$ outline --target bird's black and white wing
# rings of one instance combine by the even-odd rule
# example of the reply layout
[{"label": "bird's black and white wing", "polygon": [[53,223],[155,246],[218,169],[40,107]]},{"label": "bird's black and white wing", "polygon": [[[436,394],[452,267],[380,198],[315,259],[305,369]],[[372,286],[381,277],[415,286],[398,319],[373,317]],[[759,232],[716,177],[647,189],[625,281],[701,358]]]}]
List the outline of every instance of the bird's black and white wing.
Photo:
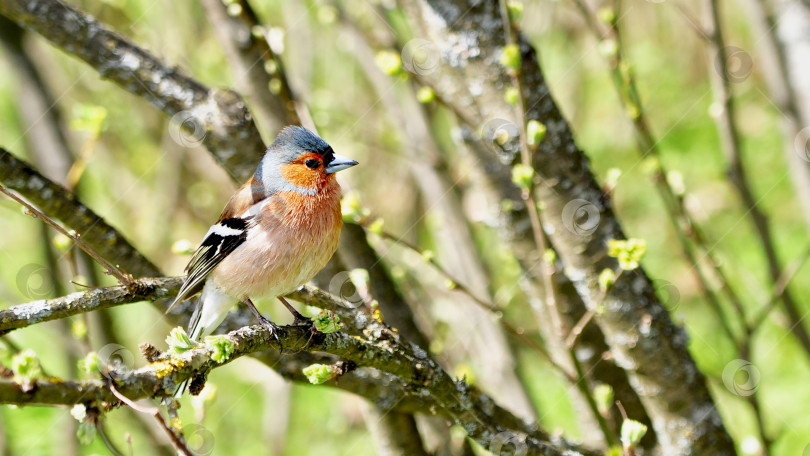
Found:
[{"label": "bird's black and white wing", "polygon": [[248,230],[251,226],[253,217],[248,216],[244,218],[226,218],[211,227],[193,256],[186,268],[187,277],[177,296],[168,310],[172,308],[178,303],[200,291],[202,285],[205,279],[218,264],[244,242],[247,238]]}]

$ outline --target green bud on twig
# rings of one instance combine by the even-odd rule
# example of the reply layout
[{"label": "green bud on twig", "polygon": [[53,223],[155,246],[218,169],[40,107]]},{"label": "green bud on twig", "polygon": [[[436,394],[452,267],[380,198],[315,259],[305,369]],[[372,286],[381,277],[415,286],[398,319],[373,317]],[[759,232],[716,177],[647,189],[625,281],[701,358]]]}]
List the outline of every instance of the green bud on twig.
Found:
[{"label": "green bud on twig", "polygon": [[504,99],[508,104],[512,106],[516,106],[518,102],[519,98],[519,93],[517,87],[508,87],[504,93]]},{"label": "green bud on twig", "polygon": [[[84,339],[87,335],[87,327],[85,321],[80,319],[72,320],[71,327],[71,332],[73,336],[77,339]],[[85,283],[82,281],[78,281],[78,276],[73,279],[77,283]]]},{"label": "green bud on twig", "polygon": [[545,125],[540,122],[536,120],[530,120],[527,124],[527,143],[531,146],[535,146],[541,143],[545,136],[547,129]]},{"label": "green bud on twig", "polygon": [[83,358],[79,360],[78,365],[79,369],[84,371],[87,373],[94,373],[99,371],[99,358],[96,352],[90,352]]},{"label": "green bud on twig", "polygon": [[524,9],[523,3],[518,1],[511,0],[507,2],[507,8],[509,19],[511,23],[515,23],[519,22],[523,15]]},{"label": "green bud on twig", "polygon": [[500,59],[500,63],[505,67],[516,71],[520,69],[521,61],[521,57],[520,50],[518,46],[514,44],[504,46]]},{"label": "green bud on twig", "polygon": [[304,376],[306,376],[310,383],[318,385],[324,383],[337,375],[337,371],[334,366],[321,364],[313,364],[303,369]]},{"label": "green bud on twig", "polygon": [[343,220],[346,222],[360,223],[364,219],[370,215],[370,211],[367,209],[362,207],[360,199],[357,193],[353,192],[348,192],[341,200],[341,212]]},{"label": "green bud on twig", "polygon": [[550,249],[546,249],[543,255],[543,258],[546,263],[550,265],[554,265],[556,261],[557,257],[557,256],[556,252],[552,249],[548,248]]},{"label": "green bud on twig", "polygon": [[639,264],[646,250],[646,240],[632,238],[627,240],[620,240],[612,239],[608,241],[608,255],[617,258],[620,267],[624,270],[633,270],[639,267]]},{"label": "green bud on twig", "polygon": [[602,270],[598,278],[599,286],[602,292],[607,292],[611,288],[615,281],[615,272],[611,269],[607,268]]},{"label": "green bud on twig", "polygon": [[86,420],[79,424],[76,432],[77,438],[82,445],[90,445],[94,440],[97,432],[96,428],[94,424]]},{"label": "green bud on twig", "polygon": [[34,351],[30,349],[26,349],[19,352],[12,357],[11,368],[14,373],[15,380],[18,383],[23,380],[32,380],[42,376],[42,370],[38,359]]},{"label": "green bud on twig", "polygon": [[383,218],[378,217],[372,222],[367,226],[368,231],[375,234],[382,234],[384,225],[384,221]]},{"label": "green bud on twig", "polygon": [[386,74],[392,76],[401,73],[402,69],[402,63],[400,55],[391,51],[379,51],[375,58],[375,62],[380,69]]},{"label": "green bud on twig", "polygon": [[232,17],[234,17],[239,16],[242,12],[242,6],[238,3],[232,3],[227,6],[227,14]]},{"label": "green bud on twig", "polygon": [[173,353],[178,354],[194,348],[198,345],[195,342],[191,340],[184,329],[180,327],[175,327],[170,332],[165,341],[169,347],[169,351]]},{"label": "green bud on twig", "polygon": [[598,12],[598,16],[599,20],[606,24],[614,24],[617,18],[614,9],[608,6],[603,6],[605,7],[600,8]]},{"label": "green bud on twig", "polygon": [[523,190],[530,190],[534,176],[534,170],[532,167],[521,164],[516,164],[512,170],[512,180],[517,186]]},{"label": "green bud on twig", "polygon": [[80,104],[74,107],[73,112],[73,116],[70,120],[69,125],[72,130],[85,131],[90,133],[95,136],[106,129],[108,112],[103,106]]},{"label": "green bud on twig", "polygon": [[647,432],[647,426],[637,421],[630,419],[625,419],[622,424],[621,429],[621,440],[625,449],[632,449],[637,445]]},{"label": "green bud on twig", "polygon": [[73,242],[71,238],[61,233],[57,233],[52,239],[52,242],[54,246],[58,251],[63,253],[68,251],[72,245]]},{"label": "green bud on twig", "polygon": [[235,347],[234,341],[224,335],[219,335],[215,336],[209,336],[205,338],[205,347],[212,351],[210,356],[212,360],[218,363],[222,363],[228,360],[233,352]]},{"label": "green bud on twig", "polygon": [[314,325],[317,330],[325,334],[333,333],[342,329],[339,318],[334,312],[322,309],[314,321]]},{"label": "green bud on twig", "polygon": [[428,104],[434,101],[436,97],[435,93],[431,87],[427,86],[422,86],[417,93],[417,98],[419,102],[424,104]]},{"label": "green bud on twig", "polygon": [[593,389],[593,396],[599,411],[603,416],[607,416],[611,407],[612,407],[614,398],[614,391],[610,384],[600,384]]}]

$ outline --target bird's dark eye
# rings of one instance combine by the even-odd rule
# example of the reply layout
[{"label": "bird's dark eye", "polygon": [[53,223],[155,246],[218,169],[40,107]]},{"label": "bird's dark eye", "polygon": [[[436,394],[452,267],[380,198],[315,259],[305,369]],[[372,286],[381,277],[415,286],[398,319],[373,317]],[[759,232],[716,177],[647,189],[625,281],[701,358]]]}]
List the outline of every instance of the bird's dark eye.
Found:
[{"label": "bird's dark eye", "polygon": [[305,161],[305,165],[309,168],[311,169],[315,169],[319,167],[320,163],[318,160],[314,159],[309,159]]}]

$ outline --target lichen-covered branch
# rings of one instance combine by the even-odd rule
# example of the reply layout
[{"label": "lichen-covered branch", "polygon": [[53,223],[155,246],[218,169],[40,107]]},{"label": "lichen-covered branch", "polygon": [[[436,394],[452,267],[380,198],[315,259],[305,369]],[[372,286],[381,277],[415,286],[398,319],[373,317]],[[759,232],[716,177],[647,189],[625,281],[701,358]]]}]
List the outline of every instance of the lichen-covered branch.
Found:
[{"label": "lichen-covered branch", "polygon": [[[488,445],[496,435],[510,431],[497,423],[471,400],[471,391],[465,383],[453,381],[425,352],[386,338],[371,341],[340,333],[324,334],[303,326],[289,326],[280,328],[276,336],[263,326],[249,326],[229,333],[223,337],[233,344],[233,349],[226,360],[219,362],[213,359],[214,348],[203,346],[172,356],[162,354],[147,366],[129,372],[107,371],[104,376],[114,384],[115,389],[129,399],[169,395],[179,382],[197,376],[206,375],[210,370],[248,354],[269,349],[317,352],[329,353],[352,362],[358,367],[371,367],[395,376],[409,385],[415,395],[423,395],[433,397],[439,406],[458,423],[463,425],[470,435],[484,445]],[[0,380],[0,402],[7,403],[65,404],[98,401],[118,403],[109,387],[101,381],[65,382],[60,379],[38,379],[31,388],[25,388],[13,380]],[[550,443],[527,437],[528,454],[548,455],[581,454],[560,449]]]},{"label": "lichen-covered branch", "polygon": [[0,13],[17,23],[35,31],[49,40],[57,47],[83,60],[98,71],[102,78],[108,79],[130,92],[145,99],[170,116],[179,115],[176,119],[179,126],[190,131],[209,148],[215,157],[236,180],[245,181],[253,172],[265,149],[264,144],[242,99],[235,92],[207,87],[163,62],[86,14],[58,0],[4,0],[0,5]]},{"label": "lichen-covered branch", "polygon": [[54,299],[41,300],[13,306],[8,309],[0,310],[0,336],[16,329],[47,321],[65,318],[87,312],[143,301],[151,301],[175,296],[182,283],[182,277],[177,278],[144,278],[133,281],[130,285],[96,288],[83,292],[78,292]]},{"label": "lichen-covered branch", "polygon": [[[471,437],[486,445],[498,434],[530,435],[526,445],[538,451],[526,454],[561,454],[541,441],[549,439],[548,435],[525,424],[462,381],[455,381],[425,352],[413,344],[401,342],[396,334],[375,320],[368,320],[366,339],[343,333],[323,334],[306,327],[294,326],[283,327],[278,334],[284,350],[294,353],[301,351],[326,353],[351,362],[360,367],[371,367],[390,375],[387,386],[379,377],[369,382],[373,375],[354,376],[355,382],[340,380],[339,386],[371,399],[383,409],[398,408],[400,400],[421,412],[437,413],[465,426]],[[194,376],[204,375],[212,369],[242,356],[257,353],[262,360],[263,353],[280,349],[275,338],[265,327],[241,327],[225,335],[234,345],[233,351],[225,363],[212,361],[210,347],[200,347],[173,357],[162,355],[147,366],[130,372],[105,372],[105,377],[112,380],[117,391],[132,399],[170,394],[176,384]],[[44,378],[37,380],[33,388],[25,388],[11,380],[0,380],[0,403],[68,404],[97,401],[117,403],[111,391],[101,380],[91,380],[78,382]],[[82,302],[81,309],[86,311],[120,305],[138,299],[154,299],[173,295],[181,282],[179,278],[143,279],[137,282],[143,288],[136,293],[128,292],[122,286],[102,288],[78,295],[74,301],[68,297],[50,301],[56,308],[49,308],[47,302],[28,314],[26,321],[59,318],[66,312],[78,312],[81,308],[68,302]],[[304,287],[292,296],[309,304],[337,311],[348,308],[343,300],[311,287]],[[283,375],[302,381],[300,369],[308,364],[292,363],[292,371],[279,370]],[[15,316],[22,309],[33,309],[33,303],[14,307],[8,311]],[[393,398],[389,395],[398,389],[400,396]],[[353,313],[345,309],[344,314]]]},{"label": "lichen-covered branch", "polygon": [[[675,454],[734,454],[733,442],[725,430],[702,376],[688,352],[686,332],[674,324],[656,296],[651,281],[641,269],[622,275],[603,302],[606,310],[595,318],[606,336],[618,364],[628,371],[635,387],[652,419],[664,452]],[[616,261],[607,255],[606,244],[609,239],[621,239],[625,237],[611,207],[610,199],[603,192],[590,171],[587,158],[577,147],[567,123],[552,97],[540,67],[536,51],[523,35],[518,34],[520,61],[518,72],[519,89],[526,102],[525,119],[540,121],[548,130],[532,159],[533,168],[542,181],[538,189],[539,198],[545,205],[543,221],[579,293],[589,307],[594,307],[602,300],[597,278],[604,268],[616,269]],[[482,121],[491,116],[511,116],[502,91],[511,84],[506,68],[492,63],[498,60],[506,42],[503,32],[503,22],[497,3],[489,2],[472,5],[463,1],[431,0],[422,4],[426,15],[434,20],[424,22],[434,28],[433,39],[441,46],[447,61],[454,67],[438,74],[439,79],[451,71],[462,75],[467,93],[472,86],[479,94],[477,103],[468,103],[469,97],[462,94],[457,100],[451,95],[460,91],[450,83],[438,81],[433,85],[440,90],[447,87],[449,95],[440,92],[457,110],[469,113],[467,117]],[[585,201],[598,211],[598,225],[591,230],[574,230],[562,217],[566,205],[576,200]],[[486,111],[477,111],[479,106],[485,107]]]}]

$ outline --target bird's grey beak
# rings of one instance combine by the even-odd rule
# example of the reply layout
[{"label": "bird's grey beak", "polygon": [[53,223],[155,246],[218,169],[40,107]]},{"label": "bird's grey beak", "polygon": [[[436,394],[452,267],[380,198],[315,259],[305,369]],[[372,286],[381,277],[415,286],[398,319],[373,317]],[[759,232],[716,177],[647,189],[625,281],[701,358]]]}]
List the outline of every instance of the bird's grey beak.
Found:
[{"label": "bird's grey beak", "polygon": [[358,162],[347,157],[335,154],[333,159],[326,167],[326,173],[330,174],[349,168],[358,164]]}]

